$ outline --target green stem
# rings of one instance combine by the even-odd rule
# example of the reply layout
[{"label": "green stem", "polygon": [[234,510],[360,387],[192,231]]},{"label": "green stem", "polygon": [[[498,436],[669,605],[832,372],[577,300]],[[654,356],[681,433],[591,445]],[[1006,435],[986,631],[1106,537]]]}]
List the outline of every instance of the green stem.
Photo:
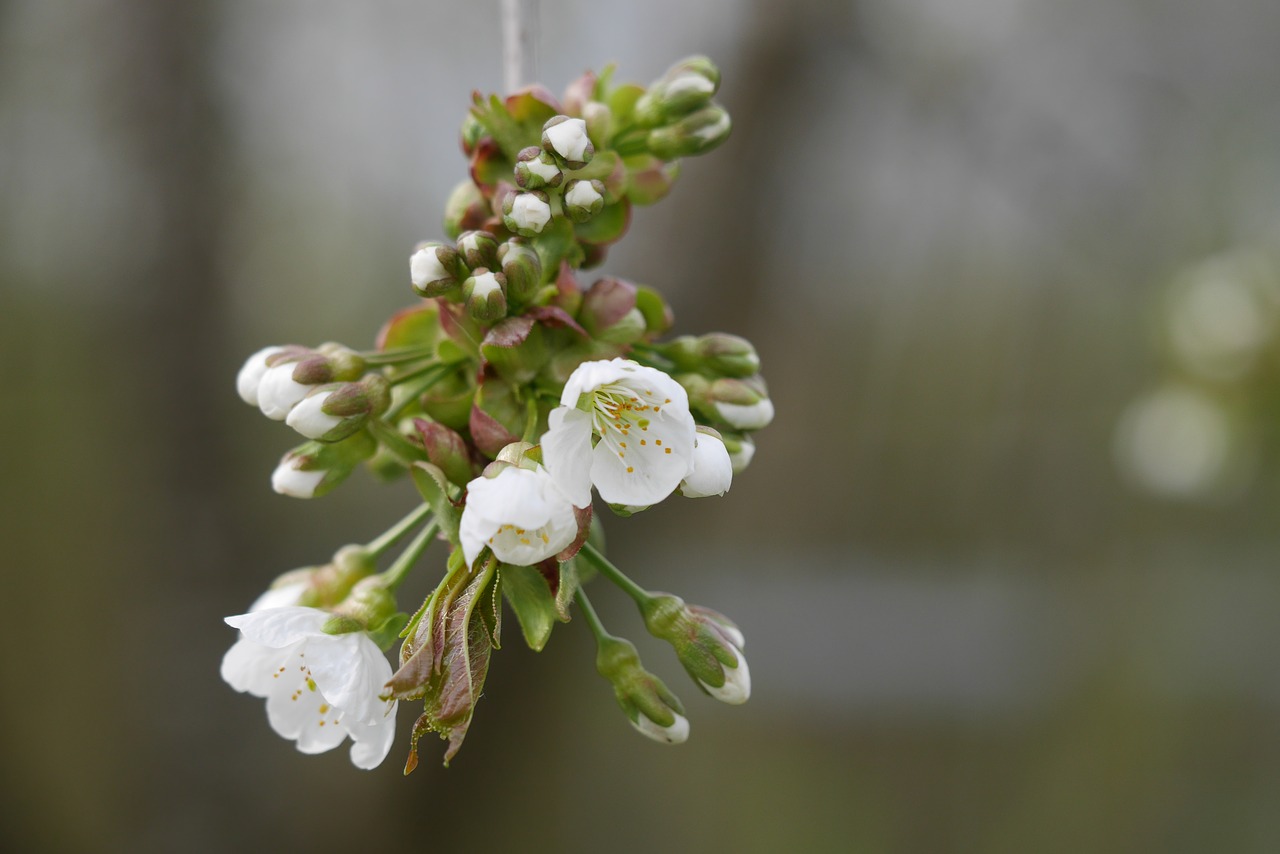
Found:
[{"label": "green stem", "polygon": [[446,373],[449,366],[441,364],[438,360],[431,358],[427,363],[388,377],[389,383],[394,386],[410,380],[416,379],[439,369],[445,369]]},{"label": "green stem", "polygon": [[371,419],[367,424],[367,428],[376,440],[382,444],[406,466],[411,466],[416,462],[427,460],[424,450],[415,446],[394,427],[381,419]]},{"label": "green stem", "polygon": [[393,365],[431,356],[434,348],[433,346],[413,346],[380,351],[369,351],[358,354],[368,365]]},{"label": "green stem", "polygon": [[613,637],[605,630],[585,591],[580,586],[575,593],[575,599],[586,621],[596,640],[598,647]]},{"label": "green stem", "polygon": [[382,574],[386,588],[391,591],[395,590],[404,579],[408,572],[439,533],[439,524],[433,520],[411,542],[391,566]]},{"label": "green stem", "polygon": [[601,573],[635,600],[639,605],[644,606],[652,597],[648,592],[630,579],[615,566],[590,543],[584,543],[578,555],[583,557]]},{"label": "green stem", "polygon": [[381,535],[367,544],[365,548],[375,559],[380,558],[385,551],[401,539],[410,530],[425,519],[431,512],[431,506],[424,504],[414,510]]},{"label": "green stem", "polygon": [[[428,376],[411,388],[399,402],[385,413],[384,420],[392,421],[411,405],[425,392],[448,373],[452,365],[439,365],[443,370],[438,374]],[[392,382],[399,382],[402,380],[398,379]]]},{"label": "green stem", "polygon": [[526,423],[522,441],[532,444],[535,443],[537,426],[538,426],[538,408],[536,395],[530,394],[526,400]]}]

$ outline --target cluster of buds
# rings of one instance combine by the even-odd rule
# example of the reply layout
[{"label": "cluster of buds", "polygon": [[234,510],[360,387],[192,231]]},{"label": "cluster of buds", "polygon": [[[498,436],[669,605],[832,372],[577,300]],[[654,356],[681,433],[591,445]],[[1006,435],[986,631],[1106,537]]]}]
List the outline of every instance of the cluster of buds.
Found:
[{"label": "cluster of buds", "polygon": [[[674,497],[723,496],[755,452],[751,435],[774,417],[755,349],[742,338],[721,333],[661,340],[674,323],[671,309],[656,289],[609,276],[582,284],[579,271],[598,262],[628,227],[631,206],[660,200],[676,177],[678,158],[708,151],[728,136],[729,117],[713,102],[720,73],[699,56],[679,63],[648,88],[612,82],[612,72],[584,75],[558,100],[537,86],[505,98],[476,98],[461,133],[471,177],[449,197],[444,220],[446,239],[419,243],[409,256],[409,284],[419,300],[390,317],[367,352],[335,345],[269,347],[250,356],[236,380],[240,397],[309,440],[286,454],[271,479],[277,493],[309,499],[333,489],[363,463],[377,478],[411,480],[421,501],[404,519],[366,545],[346,547],[324,566],[287,573],[242,615],[227,619],[242,635],[223,662],[223,677],[237,689],[265,698],[272,727],[307,753],[333,748],[349,736],[356,765],[377,766],[389,751],[399,702],[422,702],[405,771],[416,767],[418,739],[430,731],[447,740],[446,765],[462,745],[500,637],[504,600],[531,649],[542,650],[555,626],[581,613],[597,642],[597,671],[610,682],[625,716],[641,733],[665,743],[682,742],[690,731],[684,707],[668,687],[642,667],[634,645],[605,631],[582,584],[603,577],[635,600],[647,631],[668,642],[699,690],[727,704],[745,703],[751,686],[741,631],[723,615],[638,586],[606,556],[596,501],[622,518]],[[431,545],[442,540],[450,551],[435,589],[412,615],[399,609],[395,591]],[[377,570],[383,555],[415,529],[418,533],[385,570]],[[401,638],[395,671],[382,654]]]}]

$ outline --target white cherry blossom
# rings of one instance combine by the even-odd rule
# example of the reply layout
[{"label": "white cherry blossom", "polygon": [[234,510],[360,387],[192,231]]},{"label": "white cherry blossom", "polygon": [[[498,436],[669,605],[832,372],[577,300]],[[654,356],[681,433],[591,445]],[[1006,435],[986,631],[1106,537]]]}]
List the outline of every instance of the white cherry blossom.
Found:
[{"label": "white cherry blossom", "polygon": [[302,753],[321,753],[337,747],[349,736],[352,740],[350,759],[358,768],[371,769],[379,765],[388,753],[395,735],[396,701],[383,701],[378,696],[393,673],[386,657],[366,633],[326,634],[322,628],[332,615],[319,609],[300,607],[277,607],[226,618],[228,624],[241,630],[241,637],[222,658],[221,675],[235,690],[265,698],[269,723],[274,731],[293,742]]},{"label": "white cherry blossom", "polygon": [[464,556],[469,565],[473,563],[483,548],[488,545],[500,560],[508,564],[524,566],[538,563],[557,554],[573,542],[577,534],[578,526],[572,505],[556,486],[545,469],[529,470],[510,465],[491,478],[479,477],[468,483],[467,499],[460,523],[459,534]]},{"label": "white cherry blossom", "polygon": [[[593,484],[604,501],[621,505],[648,506],[666,499],[694,469],[695,426],[685,390],[666,373],[623,359],[582,363],[569,377],[561,398],[561,406],[550,413],[548,432],[541,438],[544,460],[553,480],[575,506],[584,507],[590,503],[590,491]],[[592,436],[600,437],[593,448]]]}]

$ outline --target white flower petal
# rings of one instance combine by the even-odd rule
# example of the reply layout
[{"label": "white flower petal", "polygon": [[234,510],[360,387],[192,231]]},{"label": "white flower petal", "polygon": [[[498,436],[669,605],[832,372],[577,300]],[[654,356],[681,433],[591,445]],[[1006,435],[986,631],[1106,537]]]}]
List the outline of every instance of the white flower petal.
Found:
[{"label": "white flower petal", "polygon": [[603,197],[592,185],[590,181],[580,179],[564,197],[565,204],[585,208],[589,208],[598,201],[602,201]]},{"label": "white flower petal", "polygon": [[426,247],[415,252],[410,258],[411,280],[414,285],[422,287],[431,282],[449,278],[450,274],[439,261],[437,247]]},{"label": "white flower petal", "polygon": [[331,615],[318,609],[303,607],[284,607],[227,617],[223,622],[242,631],[242,635],[252,641],[270,647],[283,648],[323,633],[322,628]]},{"label": "white flower petal", "polygon": [[552,212],[548,203],[543,201],[532,193],[521,193],[514,198],[511,216],[519,229],[525,229],[540,232],[551,218]]},{"label": "white flower petal", "polygon": [[591,502],[591,457],[592,415],[572,408],[561,407],[552,411],[549,416],[549,429],[540,439],[545,466],[555,484],[575,507],[587,507]]},{"label": "white flower petal", "polygon": [[555,485],[546,469],[528,470],[510,466],[492,478],[477,478],[468,485],[468,496],[460,526],[460,533],[465,559],[472,564],[486,544],[500,560],[513,565],[532,565],[555,555],[573,541],[577,532],[577,522],[571,503]]},{"label": "white flower petal", "polygon": [[265,646],[242,637],[227,651],[222,660],[220,670],[221,676],[234,690],[262,697],[268,696],[278,683],[280,669],[289,656],[289,651]]},{"label": "white flower petal", "polygon": [[308,644],[310,671],[326,699],[359,722],[366,723],[373,718],[375,708],[380,710],[384,703],[378,697],[384,685],[392,677],[392,669],[386,657],[369,636],[361,632],[313,638]]},{"label": "white flower petal", "polygon": [[770,399],[764,398],[754,404],[748,405],[719,402],[715,404],[717,412],[724,421],[736,429],[751,430],[761,429],[769,424],[774,416],[774,407]]},{"label": "white flower petal", "polygon": [[745,703],[749,699],[751,687],[750,673],[745,656],[740,649],[736,651],[738,662],[738,667],[724,667],[725,681],[723,686],[715,687],[702,682],[704,687],[712,697],[726,703],[736,705]]},{"label": "white flower petal", "polygon": [[268,695],[266,703],[269,723],[274,731],[282,737],[291,740],[298,739],[305,729],[321,717],[320,707],[329,705],[313,681],[308,681],[303,657],[300,653],[292,657],[281,677],[279,686]]},{"label": "white flower petal", "polygon": [[307,499],[312,498],[327,473],[321,469],[305,471],[295,468],[295,461],[286,459],[280,463],[274,471],[272,477],[272,487],[276,493],[293,497]]},{"label": "white flower petal", "polygon": [[686,497],[694,498],[723,495],[731,486],[733,468],[730,456],[722,440],[710,434],[699,433],[696,437],[693,455],[693,469],[685,478],[680,486],[681,493]]},{"label": "white flower petal", "polygon": [[267,359],[284,349],[278,346],[269,346],[258,351],[247,359],[237,375],[237,391],[240,397],[247,403],[251,405],[258,405],[258,389],[261,381],[268,369]]},{"label": "white flower petal", "polygon": [[292,361],[269,368],[264,374],[258,387],[258,405],[263,414],[274,420],[284,420],[292,408],[307,395],[312,387],[293,381],[293,373],[297,366]]},{"label": "white flower petal", "polygon": [[660,743],[671,744],[683,743],[687,740],[689,733],[689,723],[685,717],[673,712],[675,720],[669,727],[662,727],[642,714],[638,714],[636,720],[631,722],[634,728],[647,737]]},{"label": "white flower petal", "polygon": [[348,727],[354,743],[350,750],[351,761],[356,767],[366,770],[376,768],[387,756],[394,741],[395,733],[396,703],[384,703],[385,710],[382,716],[375,723]]},{"label": "white flower petal", "polygon": [[331,415],[323,411],[323,406],[333,392],[327,391],[307,396],[295,405],[287,416],[285,423],[309,439],[320,439],[344,421],[342,417]]},{"label": "white flower petal", "polygon": [[606,384],[629,380],[635,377],[639,371],[652,371],[657,374],[662,374],[654,369],[644,368],[633,361],[619,358],[584,362],[573,371],[567,381],[561,397],[561,405],[572,408],[576,406],[581,394],[594,391]]},{"label": "white flower petal", "polygon": [[[626,449],[622,450],[603,438],[593,450],[591,460],[591,480],[603,500],[612,504],[649,506],[658,503],[668,497],[688,474],[691,451],[677,439],[669,439],[673,444],[656,445],[661,439],[636,438],[637,433],[633,430],[626,440]],[[667,435],[678,438],[680,431],[670,430]],[[658,431],[651,427],[649,433],[658,436]],[[680,454],[673,449],[673,445],[684,452]]]},{"label": "white flower petal", "polygon": [[572,118],[551,127],[546,130],[547,137],[553,149],[562,157],[570,161],[580,162],[583,157],[586,147],[590,141],[588,135],[585,121],[580,118]]}]

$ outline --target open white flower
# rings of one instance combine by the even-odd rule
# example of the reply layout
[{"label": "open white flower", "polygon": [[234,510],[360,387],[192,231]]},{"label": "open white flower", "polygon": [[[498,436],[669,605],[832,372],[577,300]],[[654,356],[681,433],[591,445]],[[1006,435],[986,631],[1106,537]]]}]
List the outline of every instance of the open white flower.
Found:
[{"label": "open white flower", "polygon": [[302,607],[279,607],[226,618],[228,624],[241,630],[241,637],[222,658],[221,675],[235,690],[265,698],[270,725],[280,736],[293,741],[302,753],[321,753],[337,747],[348,736],[354,741],[349,754],[354,765],[369,770],[383,762],[394,740],[396,701],[383,701],[378,696],[393,673],[389,663],[377,645],[363,632],[329,635],[322,628],[332,615],[322,610]]},{"label": "open white flower", "polygon": [[467,499],[460,523],[459,535],[465,559],[470,566],[487,544],[499,559],[508,564],[524,566],[538,563],[557,554],[573,542],[577,534],[578,526],[572,505],[556,486],[545,469],[530,470],[510,465],[491,478],[479,477],[468,483]]},{"label": "open white flower", "polygon": [[733,468],[730,456],[721,437],[699,428],[695,441],[692,470],[680,484],[680,491],[685,497],[694,498],[723,495],[731,487]]},{"label": "open white flower", "polygon": [[[694,468],[695,428],[685,390],[667,374],[625,359],[585,362],[568,377],[559,406],[549,414],[549,430],[540,440],[547,469],[554,481],[575,506],[584,507],[590,503],[590,491],[593,484],[604,501],[620,505],[649,506],[667,498]],[[600,437],[593,448],[592,436]]]}]

